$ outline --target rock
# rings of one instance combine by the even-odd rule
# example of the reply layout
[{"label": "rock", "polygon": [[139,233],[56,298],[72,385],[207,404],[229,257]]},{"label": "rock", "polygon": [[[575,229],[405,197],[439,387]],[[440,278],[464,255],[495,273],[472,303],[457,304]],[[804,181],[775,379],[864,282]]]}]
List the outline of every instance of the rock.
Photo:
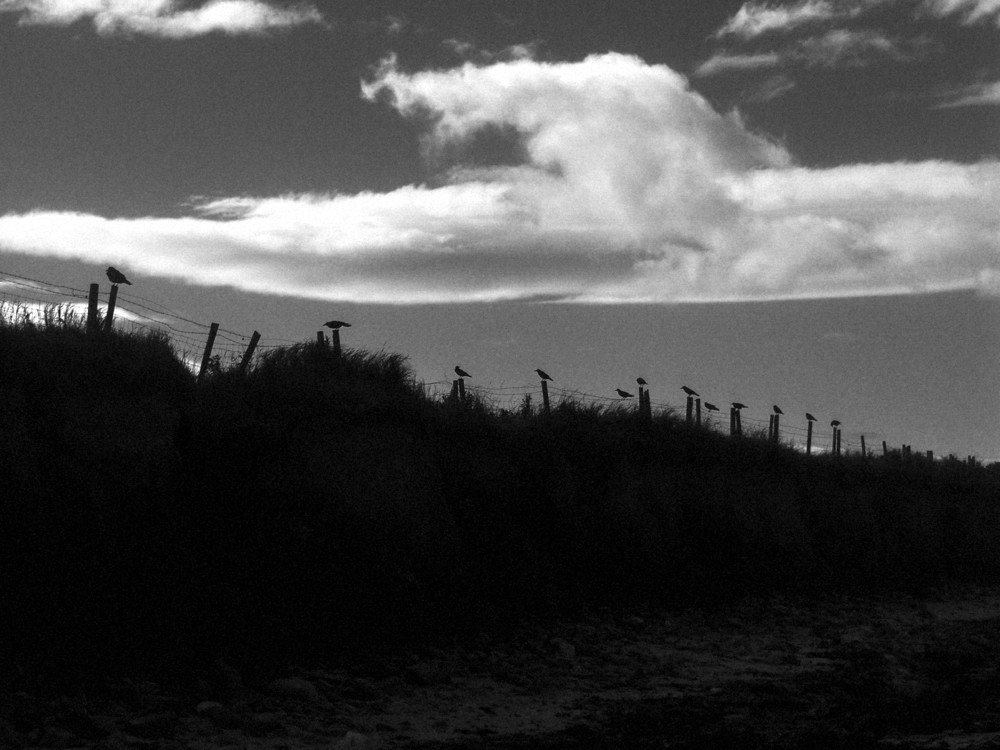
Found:
[{"label": "rock", "polygon": [[357,732],[350,731],[333,744],[333,750],[375,750],[382,746],[377,740]]},{"label": "rock", "polygon": [[451,682],[451,667],[445,663],[433,661],[421,661],[406,667],[404,674],[407,681],[420,686],[426,686],[446,684]]},{"label": "rock", "polygon": [[160,712],[146,715],[132,719],[126,722],[125,727],[127,732],[139,737],[149,739],[160,739],[172,737],[177,727],[177,715],[172,712]]},{"label": "rock", "polygon": [[285,733],[285,728],[278,714],[265,712],[252,714],[245,722],[243,727],[247,734],[257,737],[261,737],[270,734],[279,733]]},{"label": "rock", "polygon": [[242,721],[239,715],[219,702],[213,701],[202,701],[195,707],[195,713],[206,718],[213,722],[216,726],[226,729],[233,729],[241,727]]},{"label": "rock", "polygon": [[550,640],[550,644],[561,658],[570,659],[576,659],[576,650],[575,646],[564,639],[556,637]]},{"label": "rock", "polygon": [[300,678],[280,678],[271,682],[268,687],[269,691],[274,694],[282,697],[309,702],[318,702],[322,700],[319,691],[313,683],[307,680]]}]

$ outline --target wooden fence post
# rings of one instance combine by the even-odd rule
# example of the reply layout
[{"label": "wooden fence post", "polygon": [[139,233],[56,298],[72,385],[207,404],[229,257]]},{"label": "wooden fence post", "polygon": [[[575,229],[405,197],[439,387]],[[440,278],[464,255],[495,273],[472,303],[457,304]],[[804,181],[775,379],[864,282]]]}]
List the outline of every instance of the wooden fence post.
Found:
[{"label": "wooden fence post", "polygon": [[864,435],[861,435],[860,438],[861,450],[862,458],[865,459],[867,458],[866,446],[865,439]]},{"label": "wooden fence post", "polygon": [[700,428],[702,424],[701,409],[701,399],[697,398],[695,401],[696,409],[696,425]]},{"label": "wooden fence post", "polygon": [[778,443],[780,440],[780,414],[774,414],[774,425],[773,442]]},{"label": "wooden fence post", "polygon": [[449,398],[453,402],[457,402],[459,397],[458,392],[458,380],[453,380],[451,392]]},{"label": "wooden fence post", "polygon": [[204,352],[198,375],[198,382],[201,381],[208,366],[215,340],[219,327],[218,323],[213,322],[211,325],[209,335]]},{"label": "wooden fence post", "polygon": [[111,330],[116,307],[117,296],[119,288],[117,284],[112,284],[110,291],[108,305],[105,318],[103,322],[105,332]]},{"label": "wooden fence post", "polygon": [[541,382],[543,405],[543,409],[546,414],[550,414],[550,404],[548,391],[547,384],[546,380],[542,379]]},{"label": "wooden fence post", "polygon": [[767,437],[768,442],[772,442],[774,438],[774,432],[775,414],[769,415],[768,438]]},{"label": "wooden fence post", "polygon": [[882,442],[883,453],[883,457],[886,457],[888,454],[887,442],[884,439]]},{"label": "wooden fence post", "polygon": [[689,427],[693,421],[693,396],[688,396],[686,400],[686,422]]},{"label": "wooden fence post", "polygon": [[736,435],[736,410],[733,406],[730,409],[730,436]]},{"label": "wooden fence post", "polygon": [[320,346],[326,346],[326,339],[325,335],[323,331],[317,331],[317,344]]},{"label": "wooden fence post", "polygon": [[261,336],[261,335],[258,331],[254,330],[250,341],[239,366],[239,370],[241,373],[245,372],[256,348]]},{"label": "wooden fence post", "polygon": [[933,462],[934,458],[934,455],[933,450],[927,450],[926,453],[927,460]]},{"label": "wooden fence post", "polygon": [[341,358],[341,346],[339,329],[334,328],[331,332],[330,337],[331,338],[334,356],[337,358]]},{"label": "wooden fence post", "polygon": [[812,440],[813,428],[813,421],[808,419],[807,424],[807,455],[811,455]]},{"label": "wooden fence post", "polygon": [[466,395],[464,383],[464,378],[460,377],[457,382],[458,384],[458,389],[459,399],[462,404],[466,404]]},{"label": "wooden fence post", "polygon": [[836,452],[839,457],[842,453],[842,430],[838,426],[836,434],[836,441],[837,447]]},{"label": "wooden fence post", "polygon": [[741,436],[742,434],[741,413],[741,409],[736,409],[736,427],[737,435]]},{"label": "wooden fence post", "polygon": [[98,310],[98,306],[99,284],[95,283],[91,283],[89,287],[88,303],[87,332],[93,332],[97,330],[98,322],[97,318]]}]

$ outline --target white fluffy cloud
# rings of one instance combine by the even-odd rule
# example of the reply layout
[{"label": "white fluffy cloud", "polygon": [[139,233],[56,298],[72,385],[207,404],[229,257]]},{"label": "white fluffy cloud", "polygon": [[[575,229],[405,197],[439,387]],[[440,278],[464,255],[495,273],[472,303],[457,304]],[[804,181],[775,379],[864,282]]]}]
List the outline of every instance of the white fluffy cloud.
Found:
[{"label": "white fluffy cloud", "polygon": [[0,0],[0,13],[18,14],[21,24],[52,25],[68,25],[83,19],[90,19],[100,34],[132,33],[169,38],[187,38],[215,32],[233,35],[252,34],[309,23],[318,23],[322,20],[316,8],[305,5],[289,8],[275,7],[259,0],[211,0],[197,7],[189,7],[174,0]]},{"label": "white fluffy cloud", "polygon": [[526,161],[519,166],[455,171],[442,187],[410,186],[386,193],[231,198],[202,203],[194,215],[177,219],[116,219],[81,214],[42,212],[0,217],[0,249],[121,264],[138,274],[171,276],[198,283],[332,300],[415,302],[540,298],[600,302],[782,298],[996,286],[985,281],[1000,276],[1000,162],[965,165],[944,162],[856,165],[821,170],[798,167],[785,148],[749,131],[735,114],[719,114],[673,70],[628,56],[608,54],[573,63],[543,63],[525,60],[407,74],[389,62],[363,87],[366,97],[390,103],[405,116],[427,115],[429,144],[473,143],[482,128],[505,128],[521,134]]}]

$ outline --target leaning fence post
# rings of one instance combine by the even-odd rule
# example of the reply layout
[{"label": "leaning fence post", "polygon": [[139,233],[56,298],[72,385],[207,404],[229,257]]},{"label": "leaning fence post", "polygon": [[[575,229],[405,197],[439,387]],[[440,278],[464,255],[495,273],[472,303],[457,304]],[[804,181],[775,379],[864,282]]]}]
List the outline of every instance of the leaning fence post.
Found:
[{"label": "leaning fence post", "polygon": [[201,381],[208,366],[215,340],[219,327],[218,323],[213,322],[211,325],[209,334],[198,375],[198,381]]},{"label": "leaning fence post", "polygon": [[105,318],[103,323],[105,331],[110,331],[112,328],[112,324],[116,307],[117,296],[119,288],[117,284],[112,284],[110,291],[108,305]]},{"label": "leaning fence post", "polygon": [[888,454],[887,442],[884,439],[882,442],[883,453],[883,457],[886,457]]},{"label": "leaning fence post", "polygon": [[254,330],[250,341],[239,366],[239,372],[245,372],[260,339],[261,335],[258,331]]},{"label": "leaning fence post", "polygon": [[95,283],[91,283],[89,287],[88,304],[87,329],[89,333],[97,330],[98,323],[97,319],[98,309],[99,284]]},{"label": "leaning fence post", "polygon": [[542,379],[541,382],[543,405],[543,409],[546,414],[550,414],[550,404],[548,391],[547,384],[546,380]]},{"label": "leaning fence post", "polygon": [[860,436],[860,441],[862,458],[867,458],[866,446],[864,434]]}]

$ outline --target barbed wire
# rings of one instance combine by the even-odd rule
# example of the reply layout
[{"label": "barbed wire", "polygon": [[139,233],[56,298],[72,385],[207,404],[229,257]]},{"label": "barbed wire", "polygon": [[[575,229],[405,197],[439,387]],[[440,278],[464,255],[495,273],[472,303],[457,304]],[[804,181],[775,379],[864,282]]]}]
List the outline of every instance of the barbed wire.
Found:
[{"label": "barbed wire", "polygon": [[[117,326],[166,334],[182,355],[182,359],[193,368],[199,366],[210,324],[196,320],[151,297],[119,288],[116,305]],[[29,317],[33,309],[40,319],[45,319],[47,309],[67,307],[72,315],[85,319],[90,291],[0,270],[0,317],[5,317],[4,304],[25,308]],[[466,390],[499,408],[511,411],[524,408],[527,399],[541,396],[540,385],[533,384],[488,386],[467,384]],[[219,325],[212,354],[220,361],[235,362],[241,360],[251,336]],[[563,388],[550,384],[549,389],[559,401],[605,406],[636,404],[632,399]],[[886,436],[878,431],[856,428],[847,432],[841,431],[842,445],[858,448],[862,438],[880,443]],[[780,434],[785,442],[804,447],[809,435],[809,428],[785,422],[780,427]],[[424,393],[431,398],[443,398],[450,395],[454,380],[421,382]],[[728,430],[727,417],[719,411],[702,415],[702,425],[712,429]],[[832,429],[813,428],[813,447],[820,451],[833,444]],[[273,349],[304,342],[261,336],[257,350]],[[667,401],[650,401],[650,407],[661,413],[682,413],[687,407]],[[768,420],[741,414],[740,423],[762,433]],[[100,292],[100,298],[108,299],[110,292]],[[868,443],[867,448],[870,453],[874,446]],[[106,311],[108,302],[100,306]]]}]

